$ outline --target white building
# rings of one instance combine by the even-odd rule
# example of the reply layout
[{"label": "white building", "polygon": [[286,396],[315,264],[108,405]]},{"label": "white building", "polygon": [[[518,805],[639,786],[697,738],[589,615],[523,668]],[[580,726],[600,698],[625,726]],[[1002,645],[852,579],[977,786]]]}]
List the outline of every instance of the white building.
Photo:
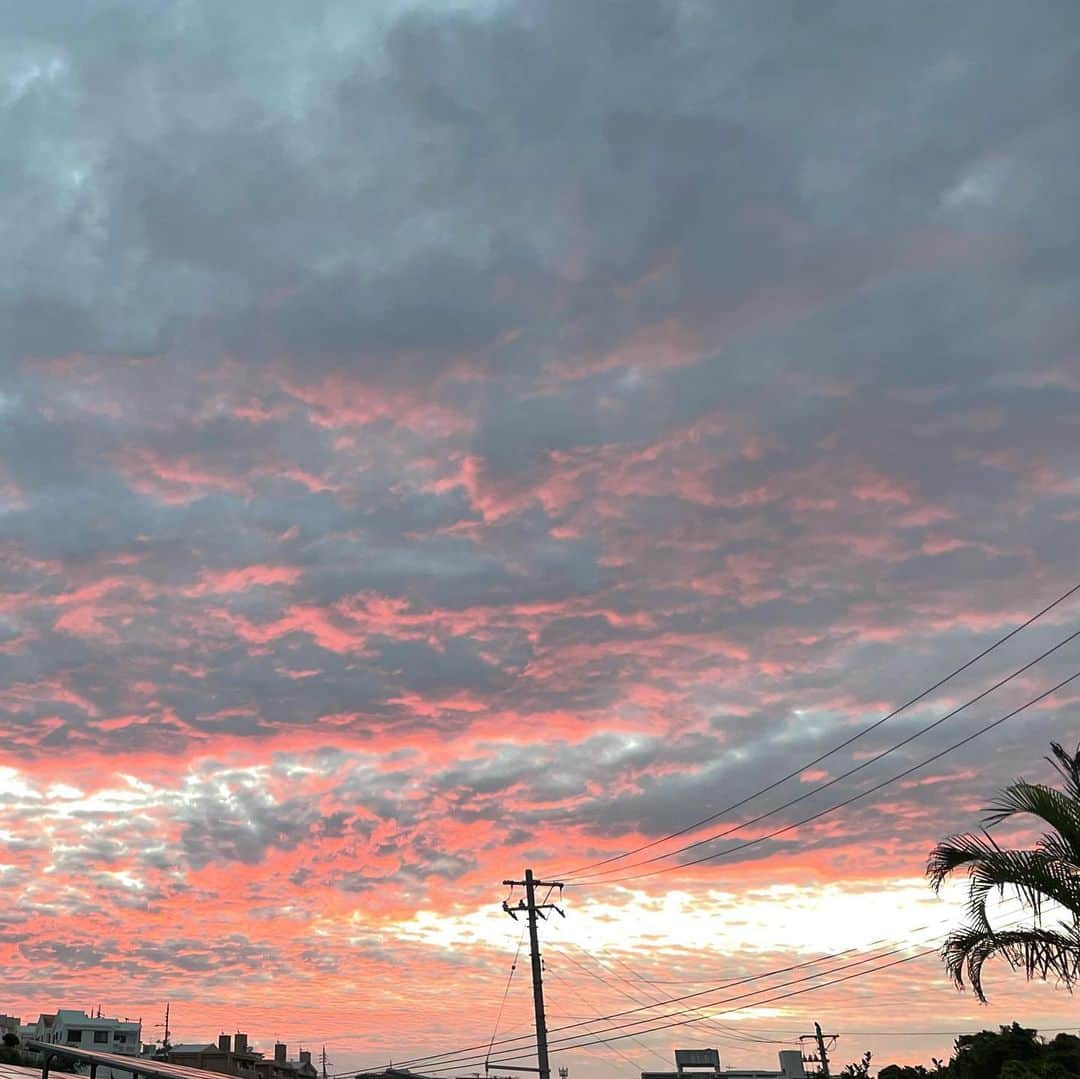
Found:
[{"label": "white building", "polygon": [[676,1070],[671,1072],[641,1072],[641,1079],[805,1079],[806,1074],[800,1050],[783,1050],[778,1055],[779,1070],[755,1069],[722,1069],[719,1052],[715,1049],[696,1049],[692,1050],[675,1050]]},{"label": "white building", "polygon": [[[36,1022],[22,1026],[20,1033],[21,1039],[107,1052],[136,1057],[141,1052],[141,1021],[101,1017],[100,1013],[91,1017],[81,1010],[60,1009],[54,1014],[41,1014]],[[98,1076],[107,1079],[108,1069],[98,1069]],[[118,1074],[127,1077],[127,1072]]]}]

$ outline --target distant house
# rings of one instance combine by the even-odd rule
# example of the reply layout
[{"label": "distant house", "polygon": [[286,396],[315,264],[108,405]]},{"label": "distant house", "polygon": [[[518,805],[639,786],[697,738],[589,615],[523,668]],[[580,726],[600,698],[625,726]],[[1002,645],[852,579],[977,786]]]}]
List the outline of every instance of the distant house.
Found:
[{"label": "distant house", "polygon": [[18,1032],[21,1041],[35,1040],[47,1042],[52,1042],[52,1031],[56,1018],[55,1013],[51,1014],[41,1013],[36,1021],[20,1025]]},{"label": "distant house", "polygon": [[265,1061],[265,1065],[259,1072],[259,1079],[315,1079],[318,1073],[311,1060],[311,1052],[306,1050],[300,1050],[297,1059],[293,1060],[287,1059],[287,1044],[279,1042],[275,1044],[273,1061]]},{"label": "distant house", "polygon": [[234,1035],[220,1034],[217,1043],[178,1044],[170,1047],[165,1058],[172,1063],[247,1079],[316,1079],[317,1072],[311,1061],[311,1051],[300,1051],[298,1059],[288,1060],[286,1043],[275,1043],[273,1059],[267,1059],[264,1054],[250,1049],[246,1034],[238,1032]]},{"label": "distant house", "polygon": [[141,1022],[96,1016],[90,1016],[81,1010],[59,1009],[55,1014],[40,1014],[38,1020],[20,1027],[20,1037],[60,1045],[69,1045],[87,1049],[94,1049],[131,1056],[139,1056],[141,1045]]},{"label": "distant house", "polygon": [[[99,1014],[92,1016],[76,1009],[60,1009],[55,1013],[41,1013],[36,1021],[19,1027],[19,1036],[22,1041],[32,1040],[62,1046],[69,1046],[130,1056],[139,1056],[141,1049],[141,1021],[104,1017]],[[110,1069],[98,1069],[99,1079],[110,1079]],[[120,1073],[127,1078],[127,1072]]]},{"label": "distant house", "polygon": [[235,1046],[231,1035],[220,1034],[217,1042],[180,1044],[171,1046],[165,1055],[165,1059],[172,1063],[228,1075],[255,1078],[257,1074],[256,1066],[263,1058],[262,1054],[248,1048],[247,1035],[239,1032],[235,1036]]},{"label": "distant house", "polygon": [[668,1072],[641,1072],[641,1079],[804,1079],[806,1074],[801,1053],[797,1050],[786,1050],[778,1053],[780,1070],[739,1069],[722,1069],[718,1049],[696,1049],[692,1050],[675,1050],[676,1070]]}]

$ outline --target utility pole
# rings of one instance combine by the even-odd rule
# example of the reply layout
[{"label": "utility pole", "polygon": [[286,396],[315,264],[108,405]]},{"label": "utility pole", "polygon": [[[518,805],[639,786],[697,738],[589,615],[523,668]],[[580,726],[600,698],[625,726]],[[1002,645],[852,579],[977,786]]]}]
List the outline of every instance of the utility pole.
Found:
[{"label": "utility pole", "polygon": [[320,1056],[321,1066],[321,1073],[322,1079],[327,1079],[327,1066],[328,1064],[325,1045],[323,1045]]},{"label": "utility pole", "polygon": [[834,1047],[838,1036],[834,1034],[823,1034],[820,1024],[815,1022],[815,1033],[800,1036],[800,1043],[808,1041],[813,1042],[816,1046],[816,1054],[803,1055],[803,1062],[819,1065],[815,1074],[828,1078],[831,1074],[829,1068],[828,1050]]},{"label": "utility pole", "polygon": [[517,921],[517,912],[524,912],[527,916],[531,949],[530,954],[531,958],[538,1068],[534,1069],[514,1068],[509,1070],[534,1070],[538,1072],[540,1079],[551,1079],[548,1055],[547,1034],[542,981],[542,964],[538,941],[537,918],[546,919],[545,910],[554,910],[565,918],[565,914],[556,904],[545,902],[538,904],[536,900],[536,887],[547,887],[550,891],[557,887],[562,893],[563,883],[535,880],[531,869],[525,869],[523,881],[503,880],[503,884],[512,887],[525,887],[525,898],[512,907],[505,899],[502,905],[504,911]]},{"label": "utility pole", "polygon": [[[166,1001],[164,1016],[164,1026],[162,1042],[162,1052],[166,1059],[171,1048],[170,1037],[170,1003]],[[161,1026],[160,1023],[155,1026]]]}]

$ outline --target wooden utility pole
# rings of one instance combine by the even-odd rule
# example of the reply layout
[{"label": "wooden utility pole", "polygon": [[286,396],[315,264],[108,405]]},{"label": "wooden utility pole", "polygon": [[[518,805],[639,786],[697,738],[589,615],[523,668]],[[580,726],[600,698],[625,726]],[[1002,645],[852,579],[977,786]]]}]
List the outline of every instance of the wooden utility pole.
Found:
[{"label": "wooden utility pole", "polygon": [[828,1049],[832,1048],[836,1043],[837,1035],[833,1034],[823,1034],[820,1024],[815,1022],[815,1034],[800,1036],[800,1043],[810,1041],[816,1044],[817,1054],[803,1055],[803,1062],[818,1065],[816,1074],[827,1078],[831,1076],[829,1069]]},{"label": "wooden utility pole", "polygon": [[[541,1079],[551,1079],[551,1075],[548,1055],[547,1034],[542,979],[542,964],[538,941],[537,918],[546,919],[545,910],[554,910],[565,918],[564,912],[555,904],[546,902],[536,903],[536,888],[547,887],[549,896],[552,889],[557,888],[562,892],[563,882],[548,882],[535,879],[531,869],[525,869],[523,881],[504,880],[503,884],[512,887],[524,887],[526,897],[513,907],[504,899],[502,907],[516,922],[518,912],[526,913],[529,931],[537,1050],[537,1071]],[[535,1070],[513,1067],[508,1070]]]}]

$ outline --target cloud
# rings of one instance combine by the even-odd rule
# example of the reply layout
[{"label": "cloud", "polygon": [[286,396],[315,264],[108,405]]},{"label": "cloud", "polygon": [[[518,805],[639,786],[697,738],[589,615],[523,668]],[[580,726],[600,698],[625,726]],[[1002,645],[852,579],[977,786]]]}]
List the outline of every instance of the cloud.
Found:
[{"label": "cloud", "polygon": [[[228,1011],[262,1035],[301,1038],[348,1033],[346,1068],[367,1052],[395,1056],[419,1006],[433,1017],[428,1037],[455,1043],[486,1014],[470,972],[509,960],[491,885],[521,864],[555,867],[609,857],[683,827],[797,770],[802,801],[774,818],[783,825],[916,763],[1070,672],[1069,649],[972,711],[826,792],[809,792],[1025,662],[1069,631],[1065,606],[931,699],[809,774],[801,766],[973,655],[1067,586],[1077,539],[1075,122],[1077,13],[1067,4],[918,6],[868,15],[856,2],[815,9],[666,2],[305,4],[186,5],[155,16],[125,2],[9,5],[0,13],[1,226],[9,259],[0,280],[0,838],[0,933],[15,947],[10,992],[24,1010],[110,990],[132,1010],[171,989],[200,1038]],[[987,792],[1019,771],[1039,775],[1039,745],[1069,737],[1075,695],[1064,693],[878,796],[741,852],[581,904],[597,927],[648,908],[648,976],[694,976],[700,952],[663,927],[671,893],[693,886],[707,918],[734,919],[740,901],[799,905],[761,889],[809,887],[811,908],[827,913],[833,888],[901,894],[938,835],[973,824]],[[723,951],[739,970],[790,959],[791,941],[759,940]],[[245,1011],[230,991],[239,971],[257,980],[269,1011]],[[356,1000],[393,978],[408,1006],[383,994],[356,1036]],[[786,787],[716,821],[720,831],[793,796]],[[921,984],[927,1016],[970,1020]],[[838,1006],[873,1015],[856,982]]]}]

